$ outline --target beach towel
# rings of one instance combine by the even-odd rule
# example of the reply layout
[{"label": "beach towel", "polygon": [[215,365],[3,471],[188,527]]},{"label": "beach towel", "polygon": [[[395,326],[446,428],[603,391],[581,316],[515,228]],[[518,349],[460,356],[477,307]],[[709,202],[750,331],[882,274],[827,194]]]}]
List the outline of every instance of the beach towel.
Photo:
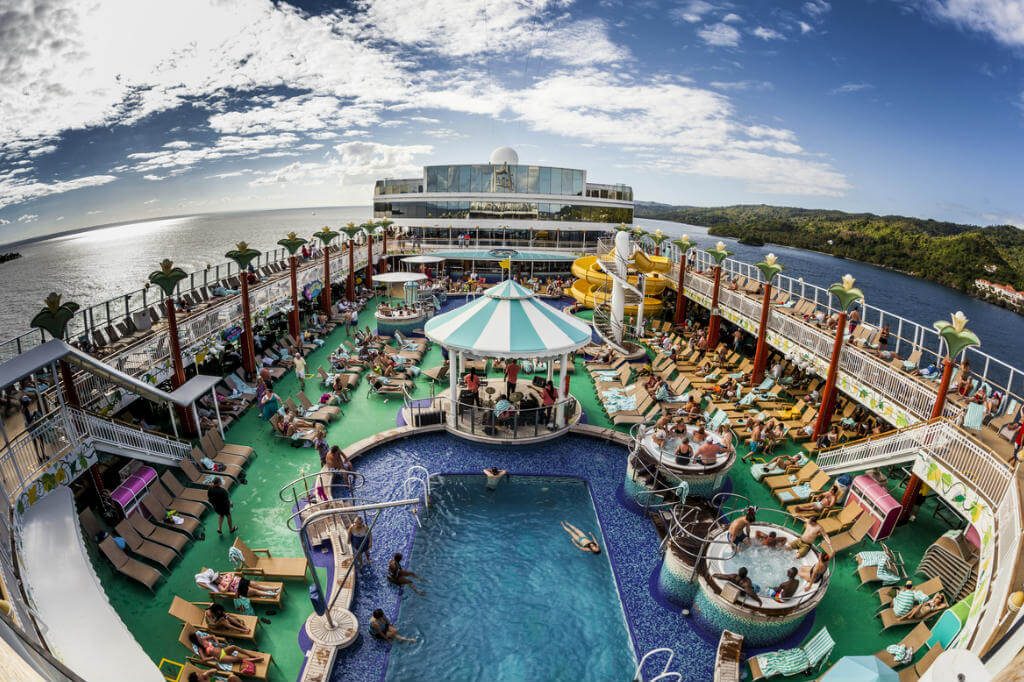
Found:
[{"label": "beach towel", "polygon": [[766,678],[778,675],[791,676],[799,673],[810,667],[810,662],[806,653],[801,649],[797,648],[769,653],[760,655],[756,657],[762,672]]},{"label": "beach towel", "polygon": [[608,382],[615,381],[618,377],[619,373],[615,371],[605,370],[598,370],[593,373],[597,381],[604,382]]},{"label": "beach towel", "polygon": [[883,551],[861,551],[856,556],[861,567],[876,567],[878,578],[886,585],[896,584],[902,578],[894,571],[887,553]]},{"label": "beach towel", "polygon": [[910,647],[899,644],[894,644],[886,647],[886,651],[893,656],[895,663],[901,665],[909,663],[913,658],[914,650]]},{"label": "beach towel", "polygon": [[984,405],[980,403],[970,403],[967,407],[964,415],[963,422],[964,428],[975,430],[981,429],[983,425],[983,419],[985,415]]},{"label": "beach towel", "polygon": [[788,489],[781,490],[778,494],[778,499],[784,503],[801,501],[807,499],[811,493],[811,486],[808,484],[800,484]]},{"label": "beach towel", "polygon": [[236,565],[236,567],[241,567],[245,562],[244,557],[240,549],[233,546],[228,549],[228,557],[229,561]]}]

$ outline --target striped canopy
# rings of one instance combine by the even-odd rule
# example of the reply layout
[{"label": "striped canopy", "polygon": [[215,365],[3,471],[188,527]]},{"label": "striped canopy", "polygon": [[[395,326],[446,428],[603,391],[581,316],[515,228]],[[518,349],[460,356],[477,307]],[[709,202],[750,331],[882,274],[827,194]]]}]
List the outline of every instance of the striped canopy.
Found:
[{"label": "striped canopy", "polygon": [[511,280],[507,280],[486,291],[484,295],[456,309],[434,317],[425,324],[425,333],[428,338],[450,349],[465,351],[477,356],[504,358],[525,358],[552,357],[578,349],[591,341],[591,329],[587,323],[555,308],[535,297],[534,293]]}]

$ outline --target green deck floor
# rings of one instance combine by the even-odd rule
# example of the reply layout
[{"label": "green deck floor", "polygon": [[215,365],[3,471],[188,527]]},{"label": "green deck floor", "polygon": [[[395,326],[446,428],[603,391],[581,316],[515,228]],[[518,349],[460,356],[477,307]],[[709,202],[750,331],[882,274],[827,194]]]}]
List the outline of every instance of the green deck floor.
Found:
[{"label": "green deck floor", "polygon": [[[251,409],[226,434],[227,441],[254,446],[259,456],[248,466],[248,485],[236,487],[232,492],[235,524],[241,529],[238,534],[252,547],[268,547],[278,556],[300,556],[299,542],[285,524],[290,505],[279,500],[278,491],[290,481],[317,468],[319,459],[311,448],[296,449],[271,435],[270,427]],[[192,576],[204,566],[228,569],[227,551],[232,541],[231,535],[217,536],[215,515],[205,519],[207,540],[193,543],[152,596],[145,588],[112,572],[107,562],[93,557],[95,567],[113,605],[145,651],[158,663],[163,659],[182,661],[186,650],[176,642],[181,624],[166,612],[174,594],[196,602],[206,597],[194,584]],[[873,591],[858,587],[852,549],[836,561],[830,591],[817,610],[814,631],[826,623],[838,642],[832,661],[845,654],[871,654],[903,636],[907,628],[900,628],[883,637],[873,614],[878,603]],[[255,647],[274,656],[269,679],[294,681],[303,662],[296,635],[311,611],[304,583],[290,581],[280,612],[270,616],[271,624],[260,626]],[[345,415],[328,428],[328,442],[344,447],[394,425],[401,400],[368,396],[365,380],[344,407]],[[900,528],[887,543],[903,555],[909,570],[915,568],[925,548],[947,528],[933,519],[927,505],[914,525]],[[580,401],[590,424],[608,428],[611,424],[601,407],[591,381],[580,361],[571,379],[571,392]],[[778,507],[764,487],[749,476],[746,465],[739,464],[731,475],[734,491],[761,507]],[[346,338],[340,327],[308,360],[310,370],[327,363],[328,351]],[[283,398],[294,393],[299,385],[291,372],[274,387]],[[421,366],[425,369],[441,363],[441,351],[435,346],[427,353]],[[420,378],[413,397],[428,397],[431,393],[430,381]],[[360,326],[373,325],[372,305],[360,317]],[[307,381],[308,395],[314,397],[316,380]],[[259,615],[266,615],[266,608],[256,607]]]}]

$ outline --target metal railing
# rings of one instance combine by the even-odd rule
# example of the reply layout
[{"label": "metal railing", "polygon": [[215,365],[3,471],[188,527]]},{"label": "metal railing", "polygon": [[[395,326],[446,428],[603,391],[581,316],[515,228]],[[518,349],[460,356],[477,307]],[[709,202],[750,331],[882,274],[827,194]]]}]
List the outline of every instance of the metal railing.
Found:
[{"label": "metal railing", "polygon": [[[631,682],[683,682],[683,678],[680,672],[670,671],[675,655],[672,649],[666,647],[662,647],[647,651],[638,662]],[[649,678],[644,674],[643,669],[653,656],[668,654],[664,664],[654,677]]]},{"label": "metal railing", "polygon": [[[487,405],[482,396],[480,404],[457,402],[457,410],[455,422],[455,431],[486,439],[505,442],[511,442],[518,439],[539,437],[543,435],[555,435],[568,431],[575,420],[581,407],[574,397],[570,396],[547,407],[515,408],[510,416],[500,419],[494,414],[493,405]],[[451,401],[449,396],[437,396],[446,412],[450,409]],[[421,408],[407,404],[407,408],[414,411]]]},{"label": "metal railing", "polygon": [[24,491],[55,463],[59,461],[80,445],[81,439],[66,410],[57,409],[38,419],[17,437],[7,443],[0,455],[0,478],[9,505]]},{"label": "metal railing", "polygon": [[191,456],[192,446],[189,442],[166,435],[146,431],[139,427],[99,416],[73,407],[65,408],[73,423],[78,436],[91,438],[95,442],[112,446],[122,450],[132,451],[162,458],[169,464],[174,464]]}]

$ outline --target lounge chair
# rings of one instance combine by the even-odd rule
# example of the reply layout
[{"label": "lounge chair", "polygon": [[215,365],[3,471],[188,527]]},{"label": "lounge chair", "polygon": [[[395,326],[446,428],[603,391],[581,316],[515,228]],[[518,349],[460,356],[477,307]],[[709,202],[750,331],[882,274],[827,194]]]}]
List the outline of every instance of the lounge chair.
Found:
[{"label": "lounge chair", "polygon": [[80,512],[79,517],[80,523],[86,535],[94,540],[102,534],[106,532],[106,528],[91,508],[85,508]]},{"label": "lounge chair", "polygon": [[202,517],[210,507],[207,503],[201,501],[190,499],[177,497],[172,494],[158,478],[153,483],[150,488],[150,493],[154,495],[163,506],[198,519]]},{"label": "lounge chair", "polygon": [[[931,597],[943,589],[941,578],[939,576],[935,576],[913,587],[914,590],[919,591]],[[887,607],[891,604],[895,587],[886,587],[878,590],[877,592],[880,602],[880,607]]]},{"label": "lounge chair", "polygon": [[896,615],[892,607],[888,607],[877,614],[882,622],[882,630],[883,632],[892,628],[923,622],[932,618],[940,614],[949,607],[948,603],[942,608],[930,611],[924,617],[902,618]]},{"label": "lounge chair", "polygon": [[782,489],[810,480],[820,469],[815,462],[809,461],[794,473],[789,473],[773,476],[766,477],[763,481],[771,490]]},{"label": "lounge chair", "polygon": [[[200,449],[192,447],[191,454],[194,465],[204,472],[210,474],[220,476],[228,476],[237,480],[244,478],[243,467],[240,465],[229,456],[220,456],[216,459],[210,457]],[[211,461],[215,465],[223,465],[223,469],[219,471],[210,466]],[[205,463],[204,460],[210,460]]]},{"label": "lounge chair", "polygon": [[830,548],[833,556],[844,550],[849,548],[861,542],[867,534],[871,527],[875,524],[876,520],[871,514],[862,514],[853,525],[851,528],[834,536],[827,536],[824,542],[825,546]]},{"label": "lounge chair", "polygon": [[251,549],[241,538],[236,538],[233,546],[241,552],[244,560],[241,571],[268,578],[291,579],[306,579],[308,563],[305,557],[273,557],[268,549],[264,548]]},{"label": "lounge chair", "polygon": [[185,534],[193,539],[201,535],[202,526],[199,520],[188,515],[172,514],[174,510],[162,504],[151,492],[141,498],[140,503],[146,510],[157,524],[161,524],[170,529]]},{"label": "lounge chair", "polygon": [[[236,663],[232,665],[230,671],[236,675],[244,677],[249,677],[262,680],[266,679],[271,661],[271,655],[267,653],[239,648],[240,650],[249,655],[256,656],[261,656],[262,660],[254,664],[255,670],[248,674],[243,672],[242,664]],[[188,650],[194,654],[187,657],[188,661],[194,663],[199,663],[198,653],[189,638],[198,629],[187,623],[185,623],[179,636],[178,641]]]},{"label": "lounge chair", "polygon": [[259,621],[258,616],[232,613],[231,615],[241,620],[248,629],[244,632],[236,629],[224,629],[211,626],[207,621],[205,615],[205,608],[209,606],[210,602],[190,602],[178,596],[174,596],[168,614],[195,628],[212,634],[240,639],[254,640],[257,625]]},{"label": "lounge chair", "polygon": [[290,398],[285,400],[284,405],[287,410],[303,419],[316,422],[325,426],[332,420],[332,416],[325,411],[313,410],[306,410],[300,407]]},{"label": "lounge chair", "polygon": [[[897,644],[913,649],[915,655],[925,644],[928,640],[931,634],[929,627],[925,623],[920,623]],[[883,649],[874,655],[889,667],[894,669],[898,669],[906,665],[897,663],[893,655],[888,652],[887,649]]]},{"label": "lounge chair", "polygon": [[819,520],[824,533],[829,534],[834,534],[846,530],[851,527],[863,512],[863,508],[855,502],[850,502],[840,509],[837,514],[833,514]]},{"label": "lounge chair", "polygon": [[128,516],[126,521],[143,537],[171,548],[180,555],[190,539],[185,535],[154,524],[147,519],[138,511]]},{"label": "lounge chair", "polygon": [[[208,485],[203,487],[193,487],[183,485],[174,475],[170,470],[166,470],[160,479],[163,484],[167,489],[175,498],[195,501],[208,504]],[[226,477],[222,479],[222,485],[226,490],[230,490],[234,483],[233,479]],[[192,470],[198,474],[198,471],[193,466]]]},{"label": "lounge chair", "polygon": [[786,488],[772,490],[773,494],[780,503],[784,504],[803,501],[818,493],[822,492],[831,485],[831,480],[827,473],[819,469],[807,482]]},{"label": "lounge chair", "polygon": [[[255,452],[254,448],[245,445],[225,443],[219,431],[215,429],[211,429],[203,436],[204,444],[204,451],[212,451],[218,455],[230,455],[245,462],[249,461],[255,456]],[[209,444],[209,450],[206,447],[205,443]]]},{"label": "lounge chair", "polygon": [[777,651],[750,657],[748,663],[751,669],[753,680],[763,679],[773,677],[778,675],[791,676],[803,673],[809,674],[818,669],[822,666],[836,645],[826,627],[822,629],[803,645],[795,649]]},{"label": "lounge chair", "polygon": [[152,591],[162,575],[158,570],[135,559],[130,557],[121,550],[114,541],[112,537],[107,537],[99,543],[99,548],[118,572],[141,583]]},{"label": "lounge chair", "polygon": [[447,382],[449,379],[449,374],[450,366],[447,362],[442,364],[422,371],[421,374],[431,381],[435,383]]},{"label": "lounge chair", "polygon": [[911,667],[904,668],[899,674],[899,682],[917,682],[943,652],[944,648],[940,643],[936,643],[925,655],[924,657]]},{"label": "lounge chair", "polygon": [[174,549],[149,540],[142,537],[134,527],[124,519],[115,526],[116,533],[124,539],[129,549],[135,554],[159,565],[168,570],[170,566],[179,555]]},{"label": "lounge chair", "polygon": [[[250,594],[248,598],[252,604],[258,604],[279,606],[281,605],[284,589],[284,583],[277,581],[273,581],[259,580],[259,582],[274,586],[276,589],[276,595],[272,597],[261,597]],[[236,592],[222,591],[215,593],[207,591],[210,596],[220,598],[233,599],[238,596]],[[199,572],[204,572],[208,569],[204,565]]]},{"label": "lounge chair", "polygon": [[307,413],[312,412],[318,414],[324,414],[333,420],[343,415],[342,409],[336,405],[325,405],[317,403],[313,403],[303,391],[299,391],[297,394],[299,401],[303,408]]}]

